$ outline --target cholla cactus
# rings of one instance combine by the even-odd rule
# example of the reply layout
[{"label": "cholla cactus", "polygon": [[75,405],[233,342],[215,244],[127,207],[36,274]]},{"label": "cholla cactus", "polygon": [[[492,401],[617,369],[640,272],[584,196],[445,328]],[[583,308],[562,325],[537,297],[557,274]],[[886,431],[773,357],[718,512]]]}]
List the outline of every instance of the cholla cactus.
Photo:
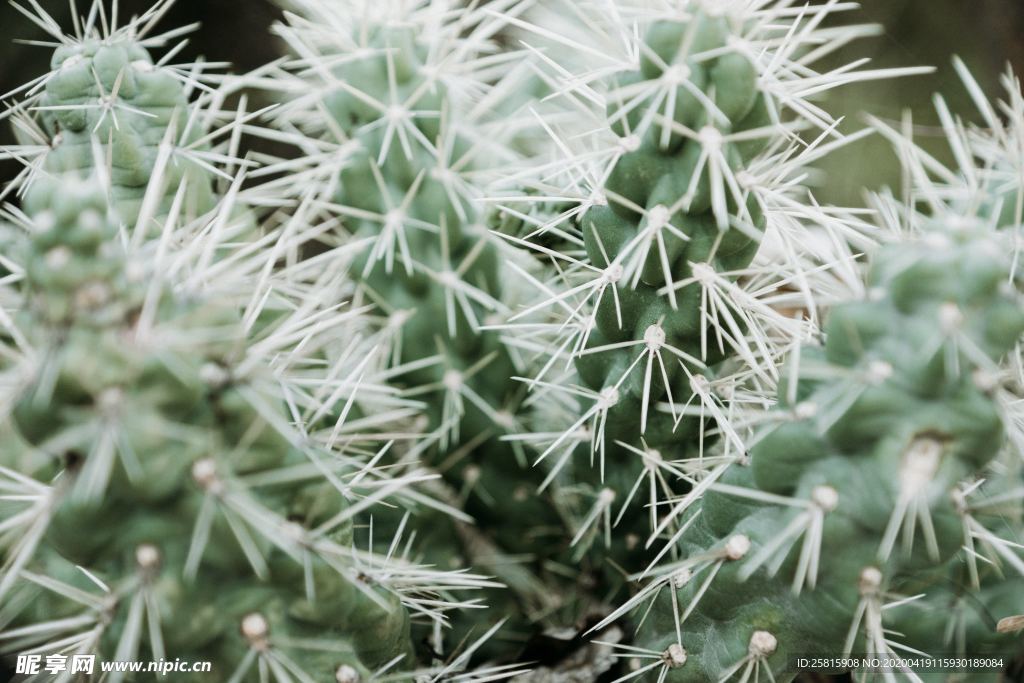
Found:
[{"label": "cholla cactus", "polygon": [[[646,554],[658,537],[682,534],[682,512],[745,453],[744,435],[775,389],[779,360],[794,344],[816,333],[819,307],[859,289],[849,249],[870,246],[874,231],[845,211],[819,207],[803,183],[807,165],[835,147],[858,139],[837,134],[834,120],[808,99],[851,80],[901,73],[859,72],[844,68],[820,75],[812,70],[813,61],[848,40],[871,31],[870,27],[821,28],[836,4],[795,8],[788,2],[693,2],[669,7],[640,2],[544,5],[531,21],[509,20],[553,47],[542,53],[575,121],[550,123],[538,114],[557,151],[517,176],[527,192],[497,197],[507,212],[528,224],[527,235],[507,238],[553,266],[542,276],[524,272],[540,291],[538,302],[516,313],[512,323],[536,345],[547,344],[550,361],[526,383],[537,393],[557,394],[567,417],[561,428],[538,428],[514,437],[537,445],[540,460],[551,464],[551,478],[582,482],[590,494],[582,496],[573,543],[584,549],[603,536],[617,563],[634,571],[663,555]],[[528,207],[561,204],[565,209],[546,216]],[[537,342],[539,327],[548,337]]]},{"label": "cholla cactus", "polygon": [[[559,595],[538,580],[516,555],[549,556],[539,530],[558,548],[563,544],[561,521],[552,505],[533,494],[542,479],[500,436],[515,432],[522,388],[510,381],[522,357],[489,327],[506,318],[516,289],[502,262],[517,256],[490,234],[479,202],[481,177],[492,166],[515,158],[505,140],[516,131],[506,120],[521,70],[499,79],[518,55],[497,53],[491,40],[505,22],[493,13],[509,8],[510,1],[466,9],[453,2],[291,0],[286,3],[286,23],[275,27],[294,57],[254,85],[273,89],[283,101],[272,117],[270,137],[296,145],[300,155],[260,171],[283,174],[276,184],[294,194],[294,219],[323,233],[323,241],[351,251],[350,273],[359,283],[355,301],[369,305],[391,333],[381,370],[405,396],[425,403],[425,419],[400,436],[412,437],[421,429],[427,440],[414,449],[444,477],[434,494],[478,520],[477,527],[433,521],[429,560],[479,567],[509,585],[518,595],[506,593],[503,612],[535,615],[548,610]],[[449,641],[457,643],[463,636],[459,628]],[[435,648],[447,650],[435,633]]]},{"label": "cholla cactus", "polygon": [[1009,451],[999,396],[1003,379],[998,363],[1024,333],[1024,308],[1008,285],[1009,261],[987,231],[944,214],[918,239],[886,247],[874,258],[866,300],[839,305],[829,314],[824,347],[809,347],[796,356],[780,392],[775,424],[752,446],[748,466],[734,467],[708,490],[699,509],[690,510],[681,560],[659,566],[654,579],[621,611],[652,602],[651,614],[643,624],[635,676],[668,681],[710,681],[792,671],[796,654],[891,656],[909,653],[1005,653],[1013,638],[996,627],[999,620],[1024,611],[1024,567],[1015,541],[1022,529],[1024,502],[1019,484],[1020,452]]},{"label": "cholla cactus", "polygon": [[[639,626],[634,644],[600,643],[563,662],[545,661],[540,677],[573,668],[592,651],[600,662],[569,675],[603,676],[612,650],[634,667],[619,680],[717,680],[785,675],[792,654],[856,652],[888,656],[906,647],[932,649],[934,632],[945,631],[947,650],[980,654],[1000,648],[1022,611],[1020,411],[1022,311],[1012,287],[1023,203],[1018,122],[1003,127],[969,80],[991,132],[968,129],[938,104],[959,168],[949,171],[879,122],[907,162],[913,195],[877,198],[880,226],[856,212],[819,206],[806,187],[810,163],[860,135],[844,137],[815,96],[850,81],[919,71],[814,71],[815,62],[872,28],[823,26],[849,2],[796,7],[788,0],[573,1],[281,0],[286,20],[274,29],[290,55],[240,80],[206,73],[212,66],[149,57],[184,31],[150,35],[171,0],[124,24],[97,0],[68,36],[34,0],[29,16],[57,42],[52,72],[18,90],[8,109],[21,143],[2,152],[27,166],[11,186],[22,200],[0,217],[0,651],[93,652],[105,659],[191,657],[215,663],[209,680],[499,680],[522,672],[516,663],[469,671],[480,656],[512,661],[543,628],[593,623],[618,640],[613,621],[630,614]],[[456,592],[500,587],[466,568],[491,572],[511,589],[488,597],[510,628],[482,609],[453,621],[456,608],[482,606]],[[249,134],[293,146],[295,156],[259,165],[239,152]],[[855,253],[896,232],[913,237],[879,252],[865,288]],[[246,109],[244,86],[270,91],[281,100],[260,126]],[[1024,117],[1014,84],[1005,112]],[[502,48],[515,33],[527,36],[523,52]],[[627,574],[647,584],[623,598]],[[530,644],[561,640],[564,628]]]},{"label": "cholla cactus", "polygon": [[482,119],[502,98],[489,83],[491,73],[511,58],[484,60],[490,38],[502,25],[482,10],[461,11],[449,2],[368,2],[328,3],[317,0],[284,3],[297,11],[277,30],[297,56],[272,84],[289,96],[275,114],[274,127],[308,154],[265,171],[289,171],[283,182],[306,200],[307,221],[332,219],[338,240],[353,240],[360,246],[351,273],[360,280],[363,297],[389,316],[397,335],[392,350],[395,372],[439,410],[430,419],[442,450],[509,430],[516,397],[504,382],[513,372],[512,361],[496,335],[480,333],[481,326],[504,311],[499,250],[482,221],[474,201],[482,194],[473,179],[482,165],[510,154]]},{"label": "cholla cactus", "polygon": [[[305,674],[354,680],[403,658],[410,664],[409,616],[399,597],[372,582],[374,558],[353,549],[353,501],[359,487],[337,487],[321,476],[287,474],[308,467],[313,456],[287,427],[286,413],[255,370],[248,375],[244,328],[231,301],[185,298],[173,292],[140,254],[122,254],[101,184],[70,177],[57,184],[40,180],[28,209],[31,233],[25,261],[25,312],[20,325],[25,363],[10,370],[14,377],[12,420],[27,444],[46,460],[34,473],[4,469],[5,489],[22,492],[7,523],[8,545],[0,592],[9,599],[4,649],[98,653],[103,660],[189,656],[215,663],[209,681],[248,676],[252,667],[269,668],[279,678]],[[369,474],[356,462],[333,465],[337,480]],[[314,642],[333,633],[333,645],[324,652]],[[4,454],[8,465],[18,454]]]},{"label": "cholla cactus", "polygon": [[[467,572],[440,572],[409,561],[405,521],[391,538],[387,555],[377,554],[361,523],[369,507],[390,498],[406,508],[423,505],[444,508],[414,488],[432,477],[411,465],[397,475],[378,466],[390,445],[381,433],[422,406],[390,393],[364,366],[374,349],[360,334],[376,328],[360,308],[350,310],[321,295],[346,288],[344,272],[322,268],[331,251],[307,262],[277,263],[312,237],[272,218],[257,241],[237,243],[238,233],[225,225],[243,206],[237,178],[223,197],[210,180],[175,171],[173,135],[165,132],[147,184],[126,195],[112,149],[85,135],[68,154],[88,153],[91,178],[32,167],[16,184],[27,189],[21,207],[4,214],[20,233],[5,258],[0,317],[0,422],[18,433],[0,446],[3,501],[0,642],[3,652],[97,653],[101,660],[187,658],[212,661],[214,671],[195,680],[375,680],[417,667],[409,632],[412,619],[441,624],[453,608],[474,603],[452,597],[453,591],[494,587],[494,583]],[[101,39],[64,40],[62,51],[79,49],[99,60],[141,54],[134,40],[155,17],[153,11]],[[216,175],[247,165],[234,157],[233,144],[210,157]],[[173,116],[160,100],[150,103],[158,114],[190,120],[207,111],[182,100]],[[466,656],[418,673],[434,678],[466,669]],[[126,215],[137,208],[136,230],[126,237]],[[254,196],[273,199],[263,187]]]},{"label": "cholla cactus", "polygon": [[243,163],[235,157],[238,143],[237,132],[243,121],[228,111],[228,124],[220,126],[220,107],[230,91],[217,87],[223,77],[207,71],[224,65],[198,63],[177,65],[169,62],[184,44],[184,40],[156,62],[148,50],[161,47],[189,32],[192,27],[150,35],[174,0],[161,0],[141,15],[119,26],[116,3],[109,18],[103,3],[93,2],[87,17],[75,17],[74,34],[68,34],[40,7],[34,4],[35,14],[22,10],[56,42],[49,72],[10,94],[24,96],[10,108],[20,145],[5,152],[27,164],[16,183],[9,186],[29,193],[35,178],[89,171],[100,158],[106,167],[117,217],[129,227],[143,232],[152,230],[151,220],[169,210],[176,192],[182,192],[180,209],[185,220],[200,216],[216,207],[214,181],[231,182],[233,168]]}]

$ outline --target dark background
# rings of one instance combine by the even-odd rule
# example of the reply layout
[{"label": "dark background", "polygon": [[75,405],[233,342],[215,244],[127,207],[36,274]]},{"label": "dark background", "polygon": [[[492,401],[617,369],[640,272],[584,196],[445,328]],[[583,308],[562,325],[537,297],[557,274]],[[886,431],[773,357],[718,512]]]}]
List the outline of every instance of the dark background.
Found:
[{"label": "dark background", "polygon": [[[847,12],[835,21],[881,24],[884,34],[850,44],[832,59],[832,66],[863,57],[871,58],[870,68],[918,65],[937,66],[935,74],[847,86],[831,96],[829,111],[846,116],[843,128],[850,131],[863,126],[863,111],[870,111],[884,120],[898,121],[904,108],[910,109],[918,126],[914,137],[941,157],[944,153],[931,100],[933,91],[944,93],[953,111],[972,119],[976,114],[950,63],[953,55],[959,53],[989,95],[1000,93],[999,77],[1008,63],[1024,73],[1024,0],[864,0],[860,11]],[[189,61],[203,55],[209,61],[230,61],[237,72],[253,69],[280,56],[278,41],[266,30],[282,13],[270,0],[178,0],[160,26],[165,29],[198,21],[202,24],[175,62]],[[898,170],[889,149],[878,137],[842,151],[820,165],[828,174],[828,183],[817,190],[822,200],[831,202],[858,202],[864,187],[875,189],[883,184],[896,185]],[[0,5],[0,93],[5,93],[47,70],[50,49],[16,43],[15,39],[46,39],[41,30],[6,3]],[[38,0],[63,25],[70,26],[68,3],[64,0]],[[121,0],[121,16],[139,13],[149,5],[149,0]],[[0,162],[0,182],[8,180],[18,170],[14,162]],[[12,141],[8,124],[0,121],[0,145]],[[80,7],[86,7],[89,0],[79,0]]]}]

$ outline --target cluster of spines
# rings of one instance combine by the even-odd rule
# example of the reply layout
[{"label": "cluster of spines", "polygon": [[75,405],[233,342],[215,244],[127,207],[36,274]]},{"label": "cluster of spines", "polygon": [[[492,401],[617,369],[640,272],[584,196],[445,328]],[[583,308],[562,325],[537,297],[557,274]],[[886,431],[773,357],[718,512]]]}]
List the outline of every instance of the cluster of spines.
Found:
[{"label": "cluster of spines", "polygon": [[[536,116],[557,150],[513,177],[517,187],[496,183],[494,200],[520,225],[505,225],[506,240],[550,266],[521,274],[539,290],[539,302],[516,312],[506,327],[521,334],[527,347],[547,347],[548,360],[525,382],[534,394],[561,394],[568,425],[509,437],[536,445],[553,481],[576,481],[588,488],[573,543],[584,548],[603,536],[630,539],[614,555],[620,564],[634,564],[660,537],[678,534],[682,510],[744,454],[743,440],[777,386],[780,360],[793,345],[813,336],[819,321],[819,307],[858,288],[851,248],[873,244],[872,230],[852,212],[817,206],[803,182],[808,164],[860,135],[843,138],[828,115],[805,99],[809,92],[880,74],[813,73],[804,53],[836,37],[819,24],[834,8],[826,5],[795,9],[783,2],[763,4],[691,2],[664,12],[611,2],[605,12],[543,6],[534,19],[509,19],[539,45],[536,51],[549,69],[548,81],[576,118],[549,124],[544,114]],[[845,37],[864,35],[867,27],[853,27]]]},{"label": "cluster of spines", "polygon": [[[216,339],[234,324],[237,335],[214,355],[243,353],[246,414],[281,440],[311,481],[336,452],[356,456],[327,477],[351,476],[374,503],[390,495],[467,520],[467,502],[486,529],[457,525],[471,563],[511,561],[502,551],[536,543],[520,531],[567,518],[576,563],[602,535],[618,561],[667,532],[669,541],[648,571],[658,577],[606,621],[651,597],[655,602],[640,646],[622,653],[641,662],[629,678],[656,671],[659,680],[760,675],[775,668],[784,649],[769,612],[746,640],[714,626],[707,641],[729,645],[714,663],[683,643],[684,627],[700,626],[736,567],[749,589],[758,571],[793,572],[792,591],[819,590],[820,539],[846,495],[821,482],[799,495],[766,490],[749,474],[768,459],[743,452],[777,387],[785,420],[829,422],[858,400],[842,392],[826,420],[803,395],[833,381],[831,365],[816,379],[814,349],[795,354],[805,372],[780,379],[779,359],[818,327],[818,307],[855,282],[846,243],[869,245],[868,227],[853,214],[817,206],[802,188],[803,167],[845,140],[809,96],[874,72],[812,73],[807,55],[820,56],[866,29],[821,29],[822,19],[843,5],[696,1],[662,12],[628,2],[608,3],[607,25],[588,16],[588,39],[518,19],[532,3],[511,1],[465,11],[447,3],[353,2],[333,9],[316,0],[295,0],[282,34],[296,58],[239,82],[284,92],[291,99],[266,130],[249,125],[253,115],[217,111],[227,90],[212,90],[201,65],[155,65],[143,49],[181,34],[145,39],[169,1],[123,27],[96,2],[68,38],[34,2],[36,22],[59,42],[52,74],[28,85],[29,98],[11,110],[28,143],[5,152],[31,160],[18,183],[29,205],[50,200],[47,180],[71,169],[97,172],[115,225],[135,231],[129,254],[164,269],[167,249],[181,249],[170,289],[153,284],[139,301],[74,281],[119,276],[109,253],[62,273],[68,251],[0,261],[3,284],[24,282],[38,314],[57,329],[119,320],[125,309],[143,311],[142,323]],[[490,83],[516,55],[502,54],[489,41],[508,24],[527,29],[592,61],[575,76],[544,51],[534,52],[552,70],[540,80],[578,108],[524,117],[505,129],[535,118],[561,155],[579,143],[582,151],[513,176],[545,211],[519,210],[513,197],[500,196],[503,241],[488,236],[478,203],[485,156],[508,165],[520,150],[480,115],[507,113],[514,79]],[[976,217],[994,227],[1019,226],[1021,209],[1012,126],[1003,127],[987,103],[981,110],[994,133],[968,131],[939,106],[962,176],[913,151],[908,156],[920,193],[913,205]],[[291,536],[296,527],[257,513],[277,551],[351,560],[399,603],[441,626],[437,593],[489,584],[475,576],[450,577]],[[989,586],[976,558],[1018,568],[1019,556],[986,516],[994,508],[1017,514],[1013,491],[978,497],[976,481],[952,494],[965,534],[971,587],[1005,591],[1012,581]],[[872,565],[850,576],[869,650],[888,652],[881,614],[925,604],[894,605],[890,573]],[[281,178],[243,192],[237,148],[241,130],[295,145],[303,154],[256,172]],[[2,490],[30,491],[2,530],[31,540],[44,529],[53,488],[5,469]],[[899,537],[923,536],[927,558],[942,550],[917,498],[900,497],[882,536],[890,556]],[[240,619],[241,639],[274,676],[293,674],[264,613]],[[240,202],[276,208],[263,237],[234,253],[229,247]],[[238,308],[211,321],[189,319],[227,272],[234,270]],[[533,252],[509,271],[536,286],[545,299],[538,304],[500,286],[504,241]],[[18,323],[0,318],[12,357],[40,361]],[[128,561],[145,581],[165,562],[154,544],[140,544]],[[938,449],[931,433],[912,443],[908,478],[921,474]],[[991,364],[972,379],[1007,406],[1006,371]],[[538,443],[546,469],[533,478],[505,465],[523,457],[523,443]],[[749,533],[725,533],[750,508],[783,510]],[[219,362],[202,364],[194,380],[219,387],[238,379]],[[889,382],[893,363],[873,362],[850,386]],[[84,576],[51,565],[57,594],[79,588]],[[550,590],[518,568],[508,573],[525,596]],[[426,452],[449,481],[427,480],[411,463]],[[222,487],[202,460],[189,473],[193,484]],[[355,660],[333,671],[345,683],[371,674]],[[24,227],[51,225],[46,211],[10,216]],[[427,675],[457,675],[475,647]],[[958,618],[952,633],[975,644],[975,623]],[[933,625],[938,609],[921,610],[903,629]],[[522,375],[525,391],[491,392],[511,375]],[[914,214],[881,197],[883,215],[896,220]],[[364,306],[339,316],[333,306],[352,295]],[[14,411],[28,427],[45,400]],[[965,320],[948,306],[938,316],[952,330]],[[633,502],[650,507],[612,533]],[[337,22],[354,10],[364,21],[353,31]],[[325,341],[328,332],[348,327],[347,345]],[[374,466],[398,454],[392,480]],[[559,486],[554,504],[528,492]],[[259,564],[232,526],[251,570]],[[110,488],[99,466],[85,480]],[[14,371],[5,383],[21,392],[24,377]],[[497,667],[480,675],[512,676],[515,667]],[[807,144],[796,136],[814,126],[822,131]],[[137,250],[163,222],[161,240]],[[8,557],[30,558],[22,539]],[[402,518],[390,559],[408,522]],[[254,476],[277,482],[278,471]]]},{"label": "cluster of spines", "polygon": [[[236,157],[240,127],[251,118],[242,105],[220,132],[205,133],[230,88],[211,89],[195,78],[195,70],[151,65],[142,37],[170,4],[165,1],[121,28],[97,3],[76,25],[76,37],[65,37],[41,8],[34,17],[59,42],[54,71],[31,84],[29,98],[14,109],[17,124],[40,133],[38,156],[7,150],[27,164],[17,182],[23,205],[4,212],[16,231],[3,273],[3,419],[20,437],[3,442],[3,489],[22,493],[5,504],[0,592],[10,598],[0,624],[6,652],[33,647],[100,654],[105,659],[180,652],[215,662],[217,680],[246,680],[260,671],[277,680],[330,677],[350,683],[416,668],[409,633],[410,618],[442,625],[450,611],[479,604],[455,597],[459,590],[493,587],[493,582],[465,571],[440,572],[409,559],[409,525],[403,519],[382,555],[360,529],[367,510],[385,499],[461,514],[419,490],[430,477],[411,462],[400,472],[379,466],[390,445],[388,434],[424,405],[387,387],[373,362],[386,331],[362,308],[349,308],[333,296],[352,292],[341,267],[342,248],[300,262],[294,257],[320,233],[276,212],[259,236],[247,231],[252,215],[235,220],[248,200],[275,208],[290,203],[271,185],[241,190],[242,172],[251,164]],[[458,673],[470,665],[466,653],[418,673],[434,677]],[[182,621],[190,600],[205,606],[198,620]],[[230,139],[214,150],[209,141],[230,131]]]},{"label": "cluster of spines", "polygon": [[3,150],[2,155],[22,161],[26,167],[8,189],[27,195],[36,179],[59,177],[67,173],[87,174],[98,166],[104,166],[117,219],[133,230],[152,233],[152,220],[167,213],[179,191],[181,216],[187,221],[204,215],[219,206],[214,186],[229,184],[238,168],[250,165],[237,157],[240,113],[220,110],[229,94],[215,63],[174,64],[170,62],[188,40],[182,40],[156,62],[148,50],[164,46],[188,33],[194,26],[151,35],[172,1],[161,0],[146,12],[120,25],[116,10],[109,16],[100,3],[92,3],[87,17],[75,17],[74,33],[68,34],[37,4],[24,13],[46,32],[54,48],[50,72],[7,94],[9,105],[6,115],[11,118],[20,144]]},{"label": "cluster of spines", "polygon": [[532,530],[543,529],[552,546],[561,547],[561,520],[551,503],[534,494],[543,477],[527,467],[520,447],[499,440],[519,430],[523,388],[508,380],[526,363],[524,350],[508,344],[498,327],[508,316],[518,289],[505,263],[521,257],[490,234],[481,203],[483,177],[494,167],[515,158],[503,114],[513,108],[519,74],[495,79],[495,74],[518,56],[497,51],[490,41],[506,21],[501,12],[518,13],[512,1],[462,11],[450,2],[365,2],[361,0],[333,5],[313,1],[290,3],[286,23],[275,28],[294,54],[266,85],[287,100],[271,115],[269,135],[315,153],[298,160],[286,159],[259,172],[284,175],[270,182],[301,190],[293,203],[305,222],[322,228],[325,242],[342,245],[352,256],[348,271],[357,284],[354,300],[382,318],[390,335],[383,373],[405,398],[423,402],[425,419],[409,426],[424,438],[412,448],[445,478],[434,485],[436,495],[469,513],[478,528],[459,522],[439,525],[431,543],[438,561],[481,567],[510,586],[507,606],[521,617],[508,630],[525,627],[530,618],[549,611],[557,593],[544,586],[533,571],[552,553],[539,547]]},{"label": "cluster of spines", "polygon": [[637,607],[643,665],[635,671],[666,681],[725,680],[746,669],[783,674],[796,655],[831,652],[879,657],[938,652],[983,654],[1011,646],[1011,636],[996,628],[999,620],[1019,614],[1024,565],[1011,539],[1020,532],[1023,506],[1018,483],[1005,478],[1019,456],[1007,447],[1005,421],[997,398],[1000,362],[1024,333],[1024,313],[1017,293],[1007,287],[1008,261],[983,227],[934,223],[921,237],[885,247],[873,257],[866,300],[837,305],[828,315],[824,347],[808,347],[792,361],[779,396],[775,420],[752,444],[748,461],[717,480],[689,514],[679,546],[681,558],[650,571],[655,577],[620,614]]}]

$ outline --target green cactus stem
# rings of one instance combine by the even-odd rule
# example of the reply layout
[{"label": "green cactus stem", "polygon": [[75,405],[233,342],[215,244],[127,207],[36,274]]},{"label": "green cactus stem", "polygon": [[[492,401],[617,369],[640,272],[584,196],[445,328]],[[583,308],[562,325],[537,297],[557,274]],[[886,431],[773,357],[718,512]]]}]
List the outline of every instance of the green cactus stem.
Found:
[{"label": "green cactus stem", "polygon": [[748,464],[732,467],[686,515],[688,530],[679,545],[681,559],[655,568],[655,577],[632,603],[654,605],[641,630],[645,674],[636,680],[716,681],[759,671],[792,678],[796,656],[853,654],[886,657],[909,653],[1005,654],[1020,651],[1020,641],[996,628],[998,620],[1024,611],[1024,564],[1014,543],[1023,522],[1019,455],[1007,451],[1006,426],[996,395],[1001,379],[998,363],[1019,341],[1024,328],[1024,307],[1007,285],[1009,266],[1004,254],[983,226],[935,224],[918,239],[885,247],[873,258],[867,299],[836,306],[828,316],[824,346],[807,348],[794,360],[780,391],[775,423],[751,447]]},{"label": "green cactus stem", "polygon": [[[354,550],[354,520],[348,492],[320,476],[285,477],[312,457],[287,429],[284,408],[274,397],[263,397],[257,378],[234,374],[247,341],[233,303],[178,296],[145,261],[125,255],[101,185],[71,176],[52,184],[40,179],[25,209],[33,221],[25,266],[24,328],[36,351],[12,410],[13,423],[29,447],[48,456],[48,466],[32,474],[38,507],[24,538],[8,549],[0,591],[24,609],[4,630],[5,643],[45,648],[81,630],[80,650],[105,660],[171,656],[213,662],[213,672],[198,680],[249,680],[258,664],[324,680],[345,669],[368,681],[371,672],[399,657],[412,664],[408,611],[397,593],[379,586],[359,565],[375,560]],[[326,651],[314,644],[325,637],[332,643]]]}]

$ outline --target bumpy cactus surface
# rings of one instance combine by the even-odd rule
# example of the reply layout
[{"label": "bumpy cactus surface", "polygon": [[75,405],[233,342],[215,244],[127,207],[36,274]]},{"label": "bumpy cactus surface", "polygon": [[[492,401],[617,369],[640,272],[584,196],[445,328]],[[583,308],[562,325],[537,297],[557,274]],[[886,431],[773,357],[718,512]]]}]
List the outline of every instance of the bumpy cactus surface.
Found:
[{"label": "bumpy cactus surface", "polygon": [[[370,349],[359,336],[377,327],[362,311],[321,304],[318,290],[345,287],[343,270],[316,268],[334,257],[329,250],[310,265],[275,263],[310,237],[270,218],[260,238],[230,226],[243,205],[233,171],[247,164],[233,155],[233,142],[190,171],[174,156],[207,142],[199,135],[179,149],[176,132],[193,130],[208,112],[203,101],[189,102],[168,72],[155,80],[131,80],[128,68],[151,75],[139,37],[166,3],[121,29],[97,37],[87,24],[80,39],[63,41],[49,85],[72,77],[84,59],[90,72],[117,71],[115,93],[142,93],[126,108],[142,122],[162,121],[163,130],[145,132],[121,119],[99,139],[101,117],[89,131],[74,118],[54,122],[53,150],[21,177],[22,205],[5,213],[15,231],[4,257],[0,465],[5,495],[3,504],[0,639],[5,656],[30,650],[98,655],[102,661],[181,659],[213,663],[196,681],[331,680],[354,683],[416,668],[410,630],[413,619],[441,625],[446,612],[466,602],[451,597],[451,591],[495,585],[475,575],[440,571],[409,562],[405,521],[396,529],[386,556],[373,553],[372,522],[365,511],[385,499],[444,508],[409,487],[430,478],[412,464],[395,476],[377,464],[389,445],[378,433],[417,403],[380,391],[374,377],[364,372]],[[42,112],[92,112],[89,102],[39,107]],[[263,201],[285,203],[265,187],[254,192]],[[215,193],[214,175],[227,176],[226,195]],[[464,658],[444,662],[443,672],[465,669]],[[236,129],[245,115],[241,105],[229,129]],[[115,147],[135,154],[122,165]],[[248,211],[239,222],[248,230],[255,216]]]},{"label": "bumpy cactus surface", "polygon": [[98,164],[106,166],[117,218],[133,229],[141,216],[144,231],[153,229],[147,222],[169,210],[175,193],[182,191],[182,215],[189,219],[215,209],[216,199],[212,185],[217,178],[231,179],[221,167],[225,158],[210,142],[230,131],[213,129],[223,91],[210,86],[219,78],[204,73],[204,65],[168,65],[165,58],[155,62],[148,48],[162,46],[183,32],[149,35],[171,3],[164,0],[120,28],[95,9],[75,25],[76,35],[68,38],[53,19],[41,12],[36,19],[60,44],[53,53],[50,73],[15,92],[27,91],[27,97],[14,103],[20,147],[16,156],[32,161],[22,174],[24,192],[31,192],[32,178],[40,175],[58,176],[71,172],[87,173]]},{"label": "bumpy cactus surface", "polygon": [[[451,2],[327,2],[307,0],[283,3],[294,12],[276,29],[295,54],[271,84],[283,101],[271,120],[278,137],[319,153],[287,160],[266,170],[285,172],[280,182],[296,195],[296,216],[322,230],[326,243],[346,245],[353,255],[348,271],[359,284],[355,303],[369,305],[392,333],[382,370],[405,395],[426,405],[421,424],[409,426],[429,439],[421,458],[444,476],[434,494],[469,514],[475,524],[432,521],[428,559],[444,566],[475,566],[508,584],[499,611],[520,615],[505,631],[523,630],[525,622],[543,613],[560,597],[534,577],[548,552],[544,545],[564,546],[564,532],[551,502],[534,494],[542,478],[502,436],[515,431],[523,388],[512,380],[522,356],[506,346],[500,333],[486,328],[506,318],[515,287],[503,262],[516,256],[490,234],[484,218],[480,174],[513,156],[494,111],[510,108],[508,83],[494,77],[512,61],[487,57],[493,35],[504,23],[490,14],[512,3],[462,12]],[[444,640],[457,645],[463,628]]]},{"label": "bumpy cactus surface", "polygon": [[[278,667],[325,679],[342,670],[361,675],[410,653],[409,616],[399,599],[359,576],[359,554],[353,550],[353,513],[343,491],[317,475],[292,481],[283,474],[310,461],[285,429],[285,411],[261,391],[258,378],[234,375],[245,349],[245,334],[232,302],[180,297],[139,259],[126,256],[117,240],[117,226],[107,214],[107,197],[99,184],[65,176],[59,184],[40,181],[26,210],[32,220],[25,267],[26,319],[21,327],[38,355],[26,370],[13,409],[14,424],[29,445],[48,459],[35,476],[33,504],[22,512],[25,535],[10,551],[1,586],[24,610],[5,631],[5,640],[23,649],[76,636],[75,652],[99,654],[103,660],[171,656],[213,661],[214,669],[203,681],[251,676],[250,667]],[[311,643],[329,634],[333,647],[321,652]],[[24,476],[5,470],[12,482]]]},{"label": "bumpy cactus surface", "polygon": [[[821,207],[811,193],[818,158],[857,140],[819,102],[830,89],[852,81],[919,73],[921,69],[860,70],[861,62],[816,72],[826,57],[874,29],[832,20],[853,3],[794,4],[789,0],[544,0],[278,0],[284,16],[271,30],[285,57],[242,77],[219,75],[225,64],[172,64],[185,30],[153,33],[170,0],[124,23],[118,5],[95,0],[67,32],[34,0],[22,12],[53,40],[52,70],[4,98],[19,141],[0,153],[25,167],[0,193],[0,336],[0,656],[83,652],[106,660],[189,659],[213,663],[193,681],[498,681],[537,669],[522,682],[790,680],[798,656],[1019,653],[1024,611],[1024,401],[1019,236],[1024,208],[1024,100],[1010,75],[1007,102],[991,105],[959,64],[984,126],[967,125],[936,100],[955,164],[948,168],[913,144],[913,127],[872,126],[895,144],[907,173],[904,197],[879,192],[869,209]],[[249,98],[276,102],[250,114]]]},{"label": "bumpy cactus surface", "polygon": [[857,654],[881,657],[918,652],[969,654],[1012,651],[1013,636],[997,629],[998,620],[1024,612],[1024,566],[1013,546],[1023,523],[1019,455],[1003,456],[1006,430],[996,394],[1000,388],[999,362],[1024,333],[1024,309],[1008,285],[1009,263],[995,241],[980,227],[939,225],[917,240],[886,247],[876,256],[868,277],[868,299],[838,306],[829,314],[824,347],[809,347],[794,360],[780,392],[776,424],[751,447],[749,462],[731,468],[688,513],[681,560],[663,565],[633,603],[654,602],[642,629],[643,668],[652,680],[683,681],[722,680],[744,670],[793,674],[796,656]]},{"label": "bumpy cactus surface", "polygon": [[[536,444],[542,461],[589,492],[580,498],[574,545],[611,545],[610,576],[641,569],[655,558],[654,539],[679,532],[673,499],[695,486],[694,498],[743,453],[744,412],[766,402],[778,379],[777,364],[787,349],[816,330],[819,308],[850,284],[848,243],[870,245],[870,233],[840,210],[818,209],[803,183],[806,164],[843,142],[826,113],[804,101],[805,89],[840,86],[844,79],[810,74],[794,63],[834,37],[818,25],[831,10],[827,5],[793,13],[786,3],[692,2],[660,10],[631,3],[610,3],[603,13],[559,3],[549,14],[579,17],[588,34],[566,21],[553,31],[542,7],[534,23],[514,21],[552,54],[554,88],[561,90],[577,120],[545,126],[563,158],[548,154],[517,178],[527,191],[502,198],[508,214],[526,223],[508,240],[549,263],[547,274],[526,274],[538,288],[540,301],[516,313],[524,336],[547,324],[550,361],[526,383],[535,393],[560,394],[571,418],[553,430],[551,415],[517,438]],[[804,130],[811,131],[808,144],[797,142]],[[712,456],[711,443],[724,445]]]}]

